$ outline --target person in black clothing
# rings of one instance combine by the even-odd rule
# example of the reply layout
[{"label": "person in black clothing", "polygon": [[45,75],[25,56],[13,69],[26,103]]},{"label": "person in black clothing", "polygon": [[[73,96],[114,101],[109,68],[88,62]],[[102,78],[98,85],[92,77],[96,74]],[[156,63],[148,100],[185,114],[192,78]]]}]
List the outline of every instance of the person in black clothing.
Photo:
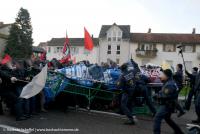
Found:
[{"label": "person in black clothing", "polygon": [[13,68],[11,62],[9,62],[5,64],[1,67],[1,71],[8,76],[4,77],[3,76],[1,87],[1,96],[5,101],[6,105],[11,109],[11,113],[13,111],[16,117],[17,122],[18,121],[24,120],[27,118],[23,117],[22,106],[21,108],[22,103],[18,96],[17,96],[14,84],[15,83],[17,82],[17,78],[15,76],[13,72]]},{"label": "person in black clothing", "polygon": [[194,87],[195,83],[195,79],[198,73],[198,68],[196,67],[194,67],[192,71],[192,73],[190,73],[186,70],[185,72],[190,79],[190,86],[191,90],[190,90],[186,101],[185,104],[184,108],[187,110],[189,110],[191,105],[191,102],[194,95],[195,97],[195,92]]},{"label": "person in black clothing", "polygon": [[[34,63],[30,60],[26,60],[25,63],[24,68],[26,71],[27,77],[31,79],[29,80],[32,80],[34,76],[35,76],[41,71],[37,65],[33,64]],[[40,110],[40,108],[39,108],[40,106],[37,106],[37,103],[39,99],[37,99],[39,95],[38,95],[31,97],[29,100],[29,115],[37,115]]]},{"label": "person in black clothing", "polygon": [[[194,92],[196,93],[195,106],[195,111],[197,115],[197,119],[192,121],[194,123],[198,123],[199,125],[200,121],[200,73],[199,71],[195,78]],[[200,65],[199,66],[200,68]]]},{"label": "person in black clothing", "polygon": [[[175,82],[178,88],[178,93],[180,93],[181,89],[182,91],[183,85],[183,65],[181,64],[177,64],[176,69],[177,70],[173,76]],[[177,116],[180,117],[184,115],[185,113],[185,112],[181,105],[177,102],[176,107],[176,108],[179,112]]]},{"label": "person in black clothing", "polygon": [[149,88],[148,90],[147,84],[149,81],[148,77],[144,75],[140,75],[138,80],[136,82],[136,89],[141,91],[143,96],[144,96],[144,101],[145,99],[146,104],[149,108],[152,113],[152,116],[155,116],[156,112],[156,109],[153,104],[152,99],[150,93],[151,95]]},{"label": "person in black clothing", "polygon": [[3,89],[5,86],[4,85],[6,84],[6,80],[7,82],[10,81],[11,83],[11,77],[2,71],[0,67],[0,114],[3,114],[2,100],[2,96],[4,93],[3,94]]},{"label": "person in black clothing", "polygon": [[[24,62],[23,60],[19,60],[15,62],[15,69],[13,69],[13,75],[18,79],[23,81],[18,81],[14,83],[15,88],[15,92],[18,97],[19,97],[21,93],[23,88],[28,82],[29,80],[30,82],[30,78],[28,76],[27,72],[24,67]],[[30,99],[27,99],[19,98],[19,101],[21,101],[22,105],[21,104],[22,108],[23,116],[27,118],[30,118]]]},{"label": "person in black clothing", "polygon": [[177,64],[176,69],[177,70],[174,75],[173,78],[178,87],[178,91],[180,92],[183,87],[183,65],[181,64]]},{"label": "person in black clothing", "polygon": [[127,117],[128,118],[128,122],[125,122],[125,124],[130,125],[134,125],[135,123],[134,119],[133,118],[132,112],[133,108],[133,98],[135,91],[135,82],[134,78],[135,80],[136,69],[130,70],[128,70],[128,68],[127,64],[123,64],[121,67],[122,73],[122,75],[121,75],[118,83],[117,84],[119,88],[123,90],[123,92],[121,100],[121,108],[123,112]]}]

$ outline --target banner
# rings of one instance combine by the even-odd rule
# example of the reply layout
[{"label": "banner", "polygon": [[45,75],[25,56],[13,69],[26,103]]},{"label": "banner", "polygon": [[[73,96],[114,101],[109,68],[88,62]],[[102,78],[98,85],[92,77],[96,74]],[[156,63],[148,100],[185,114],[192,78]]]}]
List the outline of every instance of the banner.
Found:
[{"label": "banner", "polygon": [[23,89],[21,93],[20,98],[24,98],[27,99],[32,97],[38,94],[44,87],[46,82],[47,76],[47,65],[45,65],[45,68],[44,66],[40,73],[35,76],[30,83],[27,84]]}]

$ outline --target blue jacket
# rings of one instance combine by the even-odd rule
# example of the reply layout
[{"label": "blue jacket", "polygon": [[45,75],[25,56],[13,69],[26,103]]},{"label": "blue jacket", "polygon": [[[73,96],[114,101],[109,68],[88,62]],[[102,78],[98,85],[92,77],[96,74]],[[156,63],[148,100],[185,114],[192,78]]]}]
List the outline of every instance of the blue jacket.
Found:
[{"label": "blue jacket", "polygon": [[135,86],[136,86],[135,75],[134,71],[127,71],[123,72],[119,79],[119,81],[117,83],[118,88],[123,89],[121,90],[127,91],[134,90]]},{"label": "blue jacket", "polygon": [[169,79],[169,80],[165,82],[161,90],[158,94],[158,98],[163,102],[160,103],[165,104],[174,103],[178,98],[178,88],[176,84],[173,79]]}]

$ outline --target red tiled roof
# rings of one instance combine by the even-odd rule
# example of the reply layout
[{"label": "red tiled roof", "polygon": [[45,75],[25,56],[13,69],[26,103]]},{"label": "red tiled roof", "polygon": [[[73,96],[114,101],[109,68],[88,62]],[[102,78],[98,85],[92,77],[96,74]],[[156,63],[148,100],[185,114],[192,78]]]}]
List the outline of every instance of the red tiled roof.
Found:
[{"label": "red tiled roof", "polygon": [[165,33],[167,34],[163,33],[131,33],[131,40],[132,42],[136,42],[153,43],[178,43],[195,44],[200,44],[200,34],[175,34]]}]

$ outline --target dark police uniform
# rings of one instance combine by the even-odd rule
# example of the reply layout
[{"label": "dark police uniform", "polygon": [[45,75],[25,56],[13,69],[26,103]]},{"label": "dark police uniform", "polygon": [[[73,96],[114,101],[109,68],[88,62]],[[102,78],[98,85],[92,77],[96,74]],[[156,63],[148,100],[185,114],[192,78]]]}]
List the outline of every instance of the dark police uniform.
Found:
[{"label": "dark police uniform", "polygon": [[198,73],[199,72],[195,72],[191,74],[187,71],[186,72],[186,73],[190,79],[190,84],[191,90],[189,92],[187,99],[185,103],[185,109],[189,110],[190,108],[193,96],[195,96],[196,93],[194,88],[195,84],[195,80]]},{"label": "dark police uniform", "polygon": [[148,77],[144,75],[139,75],[139,78],[137,78],[136,83],[136,87],[137,91],[139,89],[142,93],[146,102],[146,104],[149,108],[153,115],[153,117],[156,113],[156,110],[152,102],[152,97],[150,91],[147,86],[147,84],[149,81]]},{"label": "dark police uniform", "polygon": [[174,77],[173,75],[174,80],[177,85],[179,90],[178,89],[179,93],[183,87],[183,71],[182,70],[178,70],[180,71],[175,72]]},{"label": "dark police uniform", "polygon": [[200,122],[200,72],[199,72],[196,77],[195,82],[195,84],[194,89],[196,93],[195,108],[195,109],[198,119],[197,120],[199,124]]},{"label": "dark police uniform", "polygon": [[183,134],[183,133],[176,123],[171,119],[171,115],[174,111],[176,106],[176,102],[178,97],[178,91],[177,87],[175,83],[172,79],[169,79],[164,85],[162,88],[162,90],[153,98],[157,98],[159,100],[160,104],[160,106],[155,116],[154,120],[154,124],[153,128],[154,134],[160,134],[161,132],[161,123],[164,118],[166,122],[173,130],[174,130],[176,134]]},{"label": "dark police uniform", "polygon": [[121,102],[121,108],[123,112],[128,118],[130,121],[130,122],[134,123],[133,117],[132,117],[133,101],[133,96],[135,89],[135,83],[134,76],[135,78],[135,73],[132,69],[131,71],[125,70],[121,76],[118,83],[119,88],[120,88],[124,91],[122,95]]}]

